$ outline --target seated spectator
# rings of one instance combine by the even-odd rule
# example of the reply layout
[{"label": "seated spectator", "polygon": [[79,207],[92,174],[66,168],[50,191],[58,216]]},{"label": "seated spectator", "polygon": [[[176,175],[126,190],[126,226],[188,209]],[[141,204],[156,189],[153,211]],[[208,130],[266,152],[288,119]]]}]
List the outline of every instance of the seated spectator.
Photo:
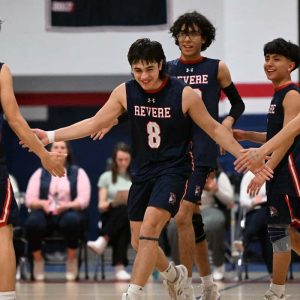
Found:
[{"label": "seated spectator", "polygon": [[212,261],[214,266],[213,277],[215,281],[224,280],[225,268],[225,232],[226,228],[225,227],[226,219],[224,213],[217,205],[217,200],[223,204],[227,209],[231,209],[234,205],[234,190],[228,177],[225,172],[221,171],[222,172],[211,172],[207,179],[201,199],[201,211],[207,240],[209,249],[212,255]]},{"label": "seated spectator", "polygon": [[51,176],[48,172],[41,168],[34,172],[29,181],[26,193],[26,205],[31,211],[25,224],[26,235],[29,245],[29,251],[33,253],[34,266],[33,271],[35,280],[44,280],[44,261],[41,249],[41,244],[44,237],[56,230],[63,236],[66,242],[67,247],[66,280],[75,280],[78,272],[77,254],[78,242],[85,229],[86,216],[83,212],[89,204],[91,190],[89,178],[83,169],[73,164],[73,162],[70,144],[66,142],[54,142],[49,149],[53,151],[67,154],[61,160],[61,164],[65,166],[66,171],[66,175],[60,178]]},{"label": "seated spectator", "polygon": [[260,243],[262,251],[262,255],[268,271],[271,275],[272,271],[272,262],[273,252],[272,245],[270,241],[268,236],[267,223],[267,207],[266,203],[267,199],[266,192],[266,188],[265,183],[261,188],[257,196],[251,197],[247,192],[247,188],[250,182],[254,177],[254,176],[251,172],[247,172],[243,177],[241,181],[240,188],[240,204],[242,208],[246,211],[245,218],[245,223],[244,228],[242,232],[242,237],[241,241],[235,241],[234,244],[235,249],[240,252],[243,252],[248,245],[252,238],[255,236],[259,238]]},{"label": "seated spectator", "polygon": [[99,194],[99,200],[98,207],[101,214],[101,221],[102,225],[101,229],[102,235],[95,241],[88,241],[87,246],[97,254],[101,256],[109,242],[112,245],[113,253],[112,263],[115,268],[115,278],[118,280],[129,280],[131,276],[126,272],[125,267],[128,263],[127,254],[128,247],[130,240],[130,229],[127,210],[127,204],[128,194],[131,184],[131,178],[129,168],[131,160],[130,148],[125,143],[120,143],[115,146],[112,157],[112,163],[111,170],[103,173],[100,177],[98,182]]}]

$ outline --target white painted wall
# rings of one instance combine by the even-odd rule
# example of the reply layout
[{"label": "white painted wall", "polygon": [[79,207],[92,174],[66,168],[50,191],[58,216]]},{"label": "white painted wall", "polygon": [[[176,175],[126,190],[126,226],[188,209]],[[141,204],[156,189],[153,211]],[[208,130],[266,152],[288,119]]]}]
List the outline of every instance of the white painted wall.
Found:
[{"label": "white painted wall", "polygon": [[[167,30],[161,30],[150,32],[113,32],[67,33],[48,32],[45,28],[45,0],[0,0],[0,18],[5,20],[0,36],[0,54],[1,60],[9,63],[15,76],[56,75],[104,75],[129,74],[129,68],[126,58],[127,51],[131,43],[139,37],[148,37],[162,42],[168,59],[177,57],[179,53]],[[217,40],[204,54],[208,56],[221,58],[228,64],[235,82],[261,82],[266,81],[262,68],[263,58],[262,48],[264,44],[272,39],[280,36],[296,42],[298,38],[297,9],[297,0],[253,0],[249,1],[235,0],[170,0],[172,9],[172,19],[189,10],[195,9],[206,15],[217,26]]]}]

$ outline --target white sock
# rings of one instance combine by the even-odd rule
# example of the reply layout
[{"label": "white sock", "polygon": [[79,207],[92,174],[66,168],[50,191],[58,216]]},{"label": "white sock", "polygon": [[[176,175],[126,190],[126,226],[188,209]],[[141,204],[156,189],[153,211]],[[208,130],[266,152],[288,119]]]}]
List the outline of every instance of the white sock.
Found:
[{"label": "white sock", "polygon": [[140,286],[135,284],[129,284],[127,291],[127,292],[129,296],[133,294],[134,295],[138,295],[142,294],[143,290],[143,287]]},{"label": "white sock", "polygon": [[276,295],[280,297],[281,296],[285,294],[285,285],[279,285],[272,283],[270,285],[270,291],[271,289],[274,293],[275,292]]},{"label": "white sock", "polygon": [[16,298],[16,293],[15,291],[11,291],[9,292],[0,292],[0,300],[15,300]]},{"label": "white sock", "polygon": [[191,286],[192,284],[192,277],[188,277],[186,284],[186,286]]},{"label": "white sock", "polygon": [[167,269],[165,271],[161,272],[160,272],[164,279],[169,280],[167,281],[174,282],[176,280],[177,276],[177,271],[175,267],[172,263],[169,263],[169,265]]},{"label": "white sock", "polygon": [[206,276],[200,277],[203,284],[206,285],[212,285],[214,283],[213,280],[213,275],[211,274]]}]

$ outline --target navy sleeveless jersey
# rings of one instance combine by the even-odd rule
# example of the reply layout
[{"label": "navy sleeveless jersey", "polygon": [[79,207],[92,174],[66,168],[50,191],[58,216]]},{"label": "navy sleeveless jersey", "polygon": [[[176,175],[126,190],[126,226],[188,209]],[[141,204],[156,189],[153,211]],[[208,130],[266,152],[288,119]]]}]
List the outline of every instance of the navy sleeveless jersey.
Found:
[{"label": "navy sleeveless jersey", "polygon": [[[167,62],[168,71],[168,75],[175,76],[183,81],[201,94],[202,98],[209,113],[216,120],[218,120],[219,112],[219,103],[221,88],[217,80],[219,61],[220,60],[202,57],[201,61],[187,63],[179,59]],[[200,128],[196,124],[192,124],[192,150],[194,162],[196,166],[205,166],[215,168],[217,168],[217,164],[218,148],[214,140],[213,140]]]},{"label": "navy sleeveless jersey", "polygon": [[[293,144],[288,151],[277,167],[274,171],[274,176],[272,180],[267,183],[267,189],[268,193],[279,194],[284,194],[292,196],[300,197],[300,134],[295,139]],[[271,139],[275,135],[283,128],[284,116],[283,101],[287,93],[292,90],[297,90],[300,94],[300,89],[297,84],[292,83],[276,90],[270,105],[268,115],[267,136],[267,140]]]},{"label": "navy sleeveless jersey", "polygon": [[[4,168],[5,160],[4,147],[2,141],[2,130],[4,118],[4,115],[1,103],[0,101],[0,165],[3,169]],[[3,63],[0,62],[0,73],[2,68],[3,64]]]},{"label": "navy sleeveless jersey", "polygon": [[160,89],[152,93],[146,91],[134,80],[126,81],[127,107],[131,131],[132,147],[132,168],[133,182],[141,182],[165,174],[176,174],[189,175],[191,171],[191,162],[189,152],[189,145],[191,133],[191,119],[183,114],[182,109],[182,93],[185,86],[183,82],[175,78],[168,78],[165,85]]}]

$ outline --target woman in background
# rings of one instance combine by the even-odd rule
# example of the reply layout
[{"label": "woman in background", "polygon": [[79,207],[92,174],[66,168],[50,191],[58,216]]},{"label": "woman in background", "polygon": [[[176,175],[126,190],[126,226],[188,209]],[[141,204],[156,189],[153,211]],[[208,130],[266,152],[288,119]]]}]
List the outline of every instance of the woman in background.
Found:
[{"label": "woman in background", "polygon": [[109,242],[112,245],[113,253],[112,263],[115,268],[115,278],[118,280],[130,280],[130,274],[126,272],[125,267],[128,263],[127,255],[128,245],[130,241],[130,229],[127,210],[127,204],[128,194],[131,184],[131,178],[129,170],[131,159],[131,155],[129,146],[123,143],[118,143],[115,147],[112,156],[112,161],[111,170],[103,173],[100,177],[98,182],[99,194],[99,198],[98,207],[101,214],[101,234],[96,241],[88,241],[87,246],[97,254],[101,256]]},{"label": "woman in background", "polygon": [[66,171],[66,175],[60,179],[52,176],[42,168],[40,168],[34,172],[29,181],[26,193],[26,204],[31,212],[25,224],[26,236],[29,243],[29,248],[33,255],[34,265],[33,271],[35,280],[44,280],[44,261],[41,249],[43,237],[54,231],[58,230],[65,240],[67,247],[66,280],[76,280],[78,269],[77,254],[78,242],[84,233],[86,220],[83,212],[89,204],[91,191],[91,187],[89,179],[85,171],[81,168],[73,164],[72,154],[69,142],[54,142],[50,149],[59,153],[65,153],[67,157],[62,157],[61,162]]}]

